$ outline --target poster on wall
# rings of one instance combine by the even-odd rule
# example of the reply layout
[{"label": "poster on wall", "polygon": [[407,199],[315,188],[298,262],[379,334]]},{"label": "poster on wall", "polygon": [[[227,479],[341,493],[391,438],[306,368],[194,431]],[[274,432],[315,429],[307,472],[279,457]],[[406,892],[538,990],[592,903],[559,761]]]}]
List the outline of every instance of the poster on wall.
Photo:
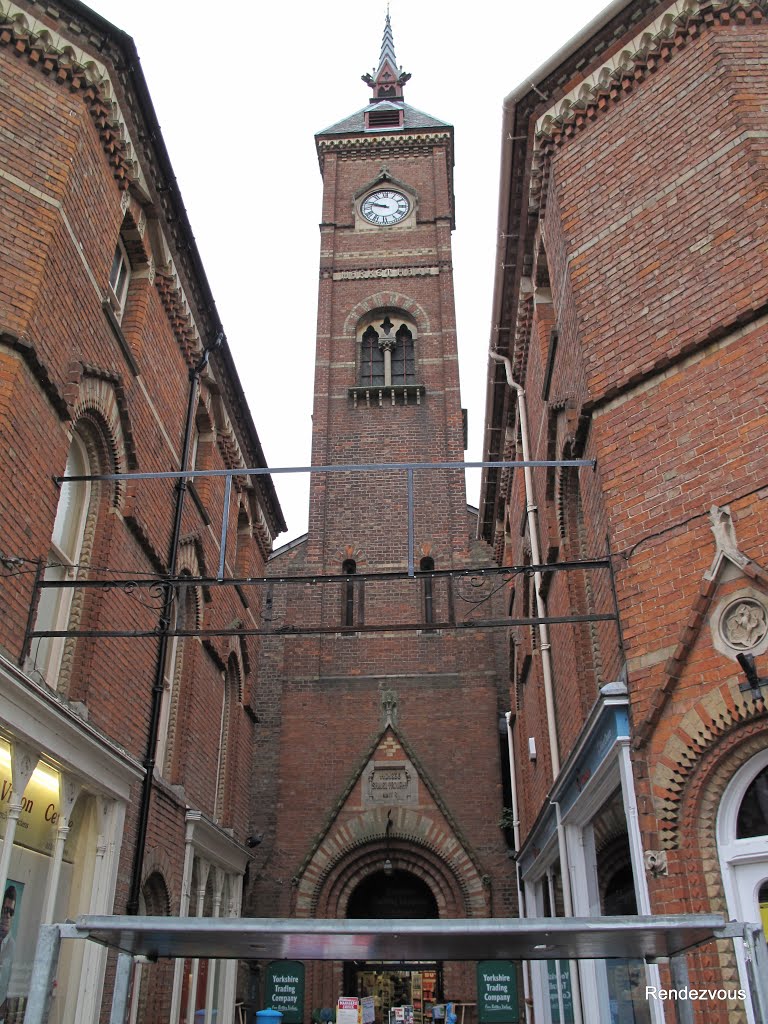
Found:
[{"label": "poster on wall", "polygon": [[16,956],[16,950],[24,887],[24,883],[9,878],[3,893],[2,906],[0,913],[0,1022],[9,1019],[11,1008],[16,1009],[16,1000],[13,995],[13,988],[11,982]]},{"label": "poster on wall", "polygon": [[265,990],[265,1006],[282,1012],[282,1024],[301,1024],[303,1018],[305,970],[304,964],[299,961],[277,961],[269,964],[266,971]]}]

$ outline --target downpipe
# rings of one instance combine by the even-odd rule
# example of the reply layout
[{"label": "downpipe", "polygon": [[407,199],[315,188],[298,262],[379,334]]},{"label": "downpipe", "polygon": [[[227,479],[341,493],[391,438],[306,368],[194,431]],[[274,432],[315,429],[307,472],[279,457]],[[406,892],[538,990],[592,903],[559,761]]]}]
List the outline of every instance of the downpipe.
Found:
[{"label": "downpipe", "polygon": [[[541,621],[538,627],[548,735],[553,780],[557,779],[560,772],[560,760],[553,692],[553,677],[551,657],[551,648],[547,624]],[[513,379],[510,359],[490,350],[489,357],[505,365],[507,384],[517,393],[517,400],[523,459],[526,463],[531,460],[529,440],[526,397],[524,388]],[[523,466],[526,501],[526,510],[532,562],[536,565],[542,564],[539,539],[538,510],[534,497],[532,468],[528,465]],[[547,612],[546,603],[541,593],[543,578],[540,571],[534,571],[534,586],[538,618],[546,618]]]},{"label": "downpipe", "polygon": [[[175,511],[169,554],[168,581],[164,589],[164,597],[159,626],[160,632],[152,693],[152,700],[146,750],[143,766],[144,771],[130,886],[126,909],[128,915],[138,915],[139,903],[151,799],[154,777],[155,757],[164,683],[164,674],[169,640],[168,633],[175,597],[174,579],[176,575],[185,495],[188,487],[186,478],[180,477],[177,484]],[[186,469],[189,456],[200,378],[208,363],[212,352],[220,349],[224,339],[223,331],[219,331],[211,345],[204,348],[199,363],[189,371],[189,389],[187,413],[180,468],[182,472]]]},{"label": "downpipe", "polygon": [[[518,917],[524,918],[524,903],[517,857],[520,849],[520,826],[518,804],[518,796],[516,778],[516,762],[511,712],[505,712],[505,718],[507,727],[508,753],[510,771],[513,825],[513,839],[515,862],[516,887],[518,910]],[[533,1024],[530,973],[530,962],[523,959],[522,964],[523,983],[526,1024]]]}]

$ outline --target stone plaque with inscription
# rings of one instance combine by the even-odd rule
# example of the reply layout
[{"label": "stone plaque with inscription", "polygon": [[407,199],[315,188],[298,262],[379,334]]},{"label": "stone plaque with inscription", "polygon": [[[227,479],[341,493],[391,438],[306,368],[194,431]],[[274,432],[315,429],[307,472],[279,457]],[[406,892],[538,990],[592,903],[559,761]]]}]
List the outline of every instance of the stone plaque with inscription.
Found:
[{"label": "stone plaque with inscription", "polygon": [[391,761],[381,762],[372,761],[368,765],[364,774],[363,797],[365,805],[413,805],[417,803],[418,793],[418,782],[416,774],[409,761],[395,762]]}]

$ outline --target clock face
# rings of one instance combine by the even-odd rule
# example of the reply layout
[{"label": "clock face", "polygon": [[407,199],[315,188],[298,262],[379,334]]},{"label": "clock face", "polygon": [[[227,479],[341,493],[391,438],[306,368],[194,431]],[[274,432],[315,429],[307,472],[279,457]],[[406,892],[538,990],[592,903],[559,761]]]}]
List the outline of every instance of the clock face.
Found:
[{"label": "clock face", "polygon": [[407,197],[401,192],[390,189],[382,189],[369,194],[362,202],[360,207],[363,217],[372,224],[386,226],[398,223],[406,217],[410,209],[410,203]]}]

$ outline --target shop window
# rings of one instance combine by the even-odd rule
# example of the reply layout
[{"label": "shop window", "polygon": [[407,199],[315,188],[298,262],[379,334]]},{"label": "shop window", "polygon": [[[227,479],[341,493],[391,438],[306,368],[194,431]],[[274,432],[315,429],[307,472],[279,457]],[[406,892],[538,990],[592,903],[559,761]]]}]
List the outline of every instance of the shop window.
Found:
[{"label": "shop window", "polygon": [[[61,582],[76,579],[91,500],[91,484],[88,480],[69,483],[62,483],[44,575],[44,581]],[[69,622],[74,590],[70,588],[41,588],[35,630],[65,630]],[[55,688],[65,646],[65,638],[42,637],[34,639],[30,653],[32,667],[41,673],[50,686]],[[84,442],[76,433],[72,439],[63,476],[88,476],[92,470]]]}]

